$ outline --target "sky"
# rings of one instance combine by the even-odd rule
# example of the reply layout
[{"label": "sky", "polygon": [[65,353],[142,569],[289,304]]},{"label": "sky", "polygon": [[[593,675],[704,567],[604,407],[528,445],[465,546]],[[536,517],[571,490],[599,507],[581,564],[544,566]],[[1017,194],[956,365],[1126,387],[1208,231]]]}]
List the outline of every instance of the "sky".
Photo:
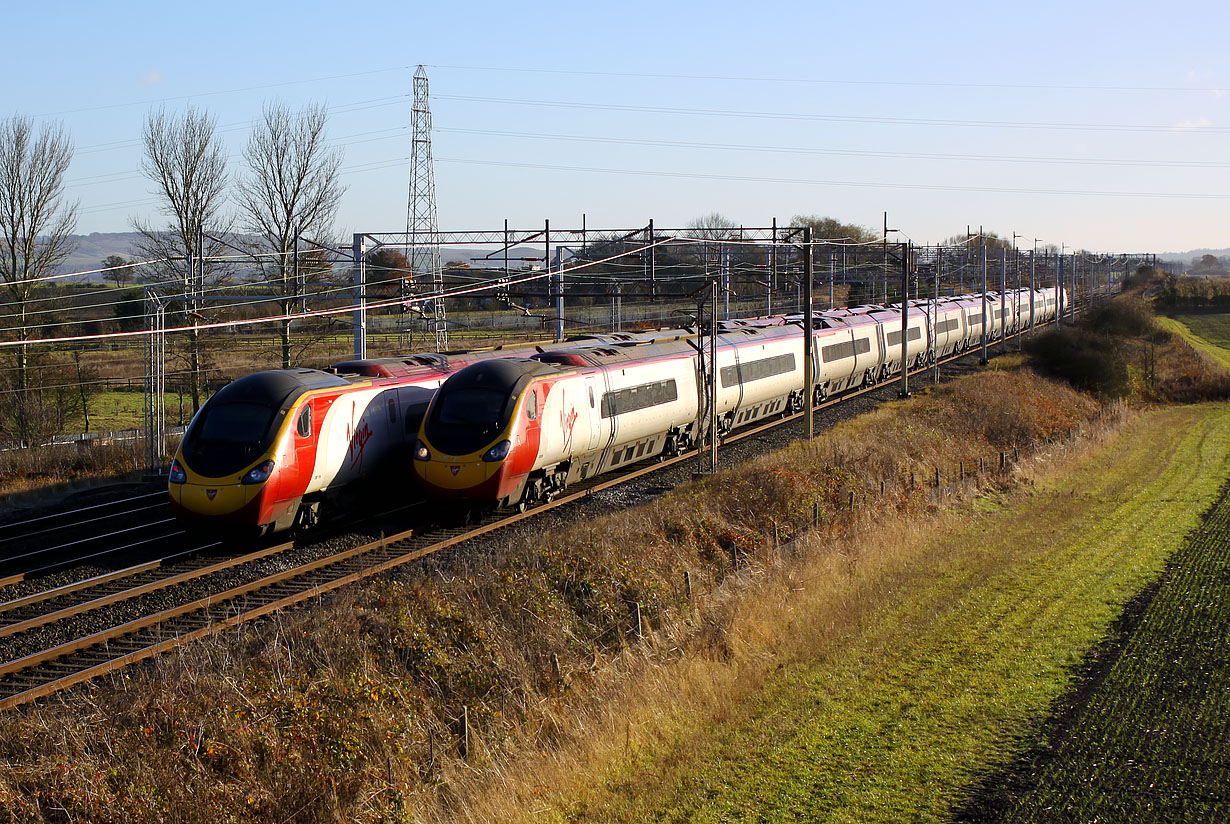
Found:
[{"label": "sky", "polygon": [[446,231],[539,227],[549,218],[553,228],[677,227],[713,211],[750,228],[817,213],[879,229],[884,219],[916,243],[933,243],[979,225],[1019,240],[1112,252],[1164,252],[1230,245],[1230,53],[1223,46],[1230,8],[1225,2],[903,3],[571,3],[245,2],[113,4],[52,0],[47,4],[6,4],[0,118],[18,114],[64,125],[76,146],[68,193],[79,202],[79,233],[128,231],[134,218],[157,220],[158,203],[141,171],[140,129],[151,109],[202,108],[214,116],[234,175],[243,175],[243,152],[251,125],[267,101],[328,106],[330,139],[345,153],[338,236],[405,230],[413,70],[423,64],[429,76],[439,228]]}]

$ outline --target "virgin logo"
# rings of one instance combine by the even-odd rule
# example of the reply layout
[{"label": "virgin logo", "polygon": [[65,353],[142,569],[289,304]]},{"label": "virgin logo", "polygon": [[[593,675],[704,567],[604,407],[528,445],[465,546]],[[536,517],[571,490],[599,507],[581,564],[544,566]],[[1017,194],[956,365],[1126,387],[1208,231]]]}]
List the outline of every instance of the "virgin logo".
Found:
[{"label": "virgin logo", "polygon": [[578,416],[578,414],[574,406],[566,416],[562,409],[560,413],[561,417],[561,428],[564,434],[563,444],[563,448],[566,453],[571,451],[573,440],[574,427]]},{"label": "virgin logo", "polygon": [[354,419],[357,411],[356,405],[352,400],[351,418],[347,426],[348,451],[351,468],[361,468],[364,450],[374,433],[367,422],[360,420],[357,427]]}]

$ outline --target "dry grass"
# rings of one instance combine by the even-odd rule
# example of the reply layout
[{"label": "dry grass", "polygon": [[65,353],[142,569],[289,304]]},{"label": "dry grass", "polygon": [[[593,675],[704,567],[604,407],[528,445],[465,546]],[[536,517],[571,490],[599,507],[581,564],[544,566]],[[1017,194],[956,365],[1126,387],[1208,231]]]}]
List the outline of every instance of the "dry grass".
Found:
[{"label": "dry grass", "polygon": [[129,443],[72,445],[31,449],[14,449],[0,454],[0,508],[17,508],[46,504],[48,497],[75,486],[130,479],[144,467],[145,459],[143,441]]},{"label": "dry grass", "polygon": [[[0,718],[0,804],[13,820],[176,821],[492,821],[531,817],[562,798],[585,798],[595,764],[617,778],[649,750],[722,718],[786,661],[825,653],[859,628],[874,606],[892,597],[916,536],[952,526],[970,500],[991,489],[1029,483],[1123,422],[1126,406],[1101,407],[1089,397],[1021,369],[984,372],[842,425],[814,440],[682,489],[642,508],[548,532],[526,533],[489,557],[442,560],[189,649],[36,709]],[[472,744],[468,759],[458,758],[456,718],[467,710]],[[1010,473],[995,473],[1000,453],[1023,457]],[[791,546],[775,548],[773,530]],[[942,487],[930,487],[938,467]],[[989,471],[974,476],[981,458]]]},{"label": "dry grass", "polygon": [[[1026,373],[987,372],[841,426],[812,442],[690,486],[638,510],[515,541],[493,557],[442,562],[186,651],[48,706],[0,720],[0,798],[16,819],[83,818],[92,820],[263,821],[497,820],[534,807],[534,793],[561,785],[580,759],[607,758],[666,737],[741,693],[772,645],[816,645],[813,633],[851,626],[892,586],[874,576],[876,539],[836,553],[823,549],[867,529],[872,520],[912,530],[910,518],[1016,478],[988,473],[961,486],[957,469],[1017,448],[1022,453],[1096,423],[1102,410],[1087,397]],[[747,611],[780,609],[748,594],[785,585],[811,587],[826,619],[796,632],[777,632],[782,615],[757,617]],[[456,757],[455,718],[468,707],[473,745],[468,762]],[[775,525],[784,541],[808,532],[817,509],[822,521],[814,541],[783,552],[768,540]],[[946,486],[937,494],[928,486],[938,465]],[[819,583],[844,577],[849,585],[840,592]],[[796,555],[812,558],[811,568],[787,560]],[[643,637],[635,636],[638,607]]]}]

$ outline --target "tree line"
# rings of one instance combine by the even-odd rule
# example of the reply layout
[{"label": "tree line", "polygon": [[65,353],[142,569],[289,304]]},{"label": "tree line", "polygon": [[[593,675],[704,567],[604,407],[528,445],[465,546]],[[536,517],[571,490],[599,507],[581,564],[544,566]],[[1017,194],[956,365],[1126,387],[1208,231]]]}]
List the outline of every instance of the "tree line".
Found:
[{"label": "tree line", "polygon": [[[194,413],[203,401],[205,364],[199,327],[216,313],[203,299],[207,290],[225,284],[234,268],[218,262],[223,256],[246,261],[262,275],[258,279],[283,314],[290,314],[302,298],[307,284],[327,267],[320,250],[333,244],[334,221],[345,189],[340,180],[341,151],[327,145],[327,109],[314,103],[295,110],[280,102],[268,102],[252,128],[238,169],[230,169],[214,116],[190,106],[180,114],[161,109],[149,112],[142,130],[142,172],[152,186],[160,219],[131,221],[140,238],[134,252],[146,262],[138,278],[175,314],[169,325],[189,327],[177,352],[183,360]],[[65,178],[73,158],[74,144],[62,124],[16,115],[0,120],[0,290],[5,339],[18,343],[0,350],[0,438],[29,442],[42,432],[48,401],[33,361],[39,357],[28,343],[44,323],[36,320],[36,294],[47,293],[46,281],[72,253],[78,206],[65,193]],[[281,363],[288,368],[295,358],[289,321],[280,324]],[[134,279],[127,268],[111,268],[105,275],[119,286]],[[123,258],[107,258],[104,266],[125,267]]]}]

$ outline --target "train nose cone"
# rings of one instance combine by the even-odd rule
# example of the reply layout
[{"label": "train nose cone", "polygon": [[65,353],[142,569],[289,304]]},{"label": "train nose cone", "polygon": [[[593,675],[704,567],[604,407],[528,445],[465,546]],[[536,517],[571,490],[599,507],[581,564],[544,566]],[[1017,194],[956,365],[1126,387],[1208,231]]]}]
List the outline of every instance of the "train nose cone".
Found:
[{"label": "train nose cone", "polygon": [[475,456],[471,457],[467,459],[452,461],[418,461],[415,467],[420,480],[428,490],[451,497],[460,494],[467,497],[480,493],[489,486],[498,482],[503,466],[503,462],[484,462]]},{"label": "train nose cone", "polygon": [[200,515],[217,516],[229,515],[240,510],[259,493],[263,485],[217,484],[206,485],[189,483],[181,485],[179,504],[188,512]]}]

